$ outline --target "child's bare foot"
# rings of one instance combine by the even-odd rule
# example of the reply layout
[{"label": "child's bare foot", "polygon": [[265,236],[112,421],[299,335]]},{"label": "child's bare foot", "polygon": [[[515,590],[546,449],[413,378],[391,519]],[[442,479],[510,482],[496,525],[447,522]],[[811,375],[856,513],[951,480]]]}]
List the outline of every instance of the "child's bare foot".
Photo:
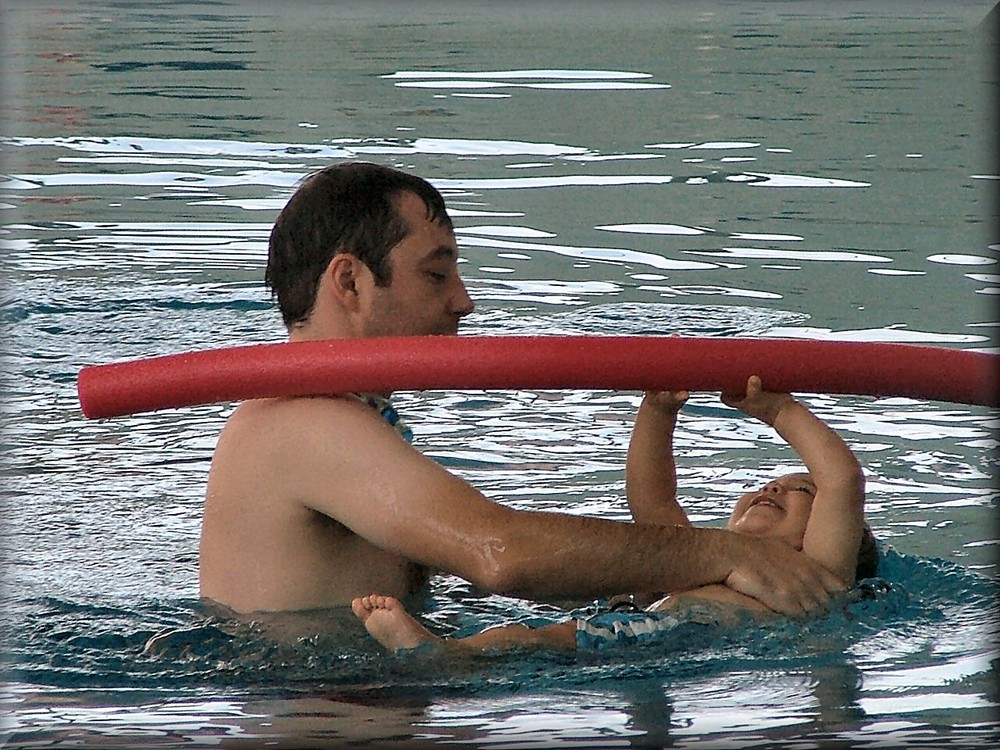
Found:
[{"label": "child's bare foot", "polygon": [[402,604],[395,597],[374,594],[353,599],[351,607],[354,613],[362,622],[369,633],[385,647],[394,651],[400,649],[412,649],[427,643],[436,643],[444,640],[432,633],[406,612]]}]

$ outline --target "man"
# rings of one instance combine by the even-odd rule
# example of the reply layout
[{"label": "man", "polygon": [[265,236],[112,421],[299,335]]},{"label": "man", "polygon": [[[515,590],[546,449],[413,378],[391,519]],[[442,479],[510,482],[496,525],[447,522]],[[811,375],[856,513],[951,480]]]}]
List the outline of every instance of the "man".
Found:
[{"label": "man", "polygon": [[[303,610],[350,604],[353,598],[377,591],[399,598],[420,591],[434,569],[455,574],[486,590],[539,599],[555,597],[590,598],[628,591],[670,591],[721,582],[788,615],[819,609],[844,584],[819,565],[775,540],[747,538],[723,530],[632,524],[553,513],[515,510],[493,501],[410,446],[399,431],[385,393],[251,400],[238,406],[220,436],[208,480],[200,556],[201,594],[238,612]],[[281,212],[271,233],[266,280],[276,297],[292,341],[408,335],[453,335],[474,306],[458,273],[458,248],[442,196],[423,179],[373,164],[346,163],[324,169],[306,179]]]}]

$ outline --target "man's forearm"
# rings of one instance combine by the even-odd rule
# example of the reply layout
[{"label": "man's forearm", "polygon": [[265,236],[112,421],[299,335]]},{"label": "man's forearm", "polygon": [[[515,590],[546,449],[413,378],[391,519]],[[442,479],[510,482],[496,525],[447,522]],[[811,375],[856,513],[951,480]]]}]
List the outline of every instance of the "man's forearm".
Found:
[{"label": "man's forearm", "polygon": [[825,605],[831,592],[842,590],[843,581],[781,540],[750,537],[719,529],[632,524],[551,513],[520,511],[501,537],[491,539],[487,551],[490,574],[477,584],[492,591],[533,598],[591,598],[621,593],[680,592],[711,583],[723,583],[777,611],[787,614],[801,614]]},{"label": "man's forearm", "polygon": [[572,517],[572,522],[560,514],[532,512],[528,531],[495,558],[505,570],[497,584],[508,593],[529,597],[594,597],[626,592],[682,591],[701,585],[724,581],[734,568],[740,541],[728,532],[717,529],[696,529],[691,527],[630,524],[591,518]]}]

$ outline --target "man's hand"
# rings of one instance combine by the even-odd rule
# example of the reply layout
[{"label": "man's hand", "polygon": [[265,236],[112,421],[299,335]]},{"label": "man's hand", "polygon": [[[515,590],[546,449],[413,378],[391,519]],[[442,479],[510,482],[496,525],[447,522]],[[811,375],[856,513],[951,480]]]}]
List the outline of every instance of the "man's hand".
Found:
[{"label": "man's hand", "polygon": [[746,548],[738,554],[739,561],[724,582],[730,588],[755,599],[774,611],[790,616],[801,615],[823,611],[833,594],[845,590],[843,580],[809,557],[779,539],[733,535]]}]

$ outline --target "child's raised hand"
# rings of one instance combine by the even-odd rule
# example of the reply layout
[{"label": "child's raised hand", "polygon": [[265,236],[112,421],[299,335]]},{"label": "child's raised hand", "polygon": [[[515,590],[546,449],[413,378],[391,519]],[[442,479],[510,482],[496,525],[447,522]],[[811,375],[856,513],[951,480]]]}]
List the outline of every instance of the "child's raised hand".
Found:
[{"label": "child's raised hand", "polygon": [[681,409],[689,397],[689,391],[685,390],[674,391],[666,390],[661,391],[646,391],[644,398],[645,403],[666,414],[677,414]]},{"label": "child's raised hand", "polygon": [[775,419],[782,406],[794,402],[794,398],[788,393],[774,393],[763,390],[760,378],[755,374],[748,378],[745,394],[733,393],[721,393],[721,399],[724,404],[738,409],[750,416],[756,418],[769,425],[773,426]]}]

